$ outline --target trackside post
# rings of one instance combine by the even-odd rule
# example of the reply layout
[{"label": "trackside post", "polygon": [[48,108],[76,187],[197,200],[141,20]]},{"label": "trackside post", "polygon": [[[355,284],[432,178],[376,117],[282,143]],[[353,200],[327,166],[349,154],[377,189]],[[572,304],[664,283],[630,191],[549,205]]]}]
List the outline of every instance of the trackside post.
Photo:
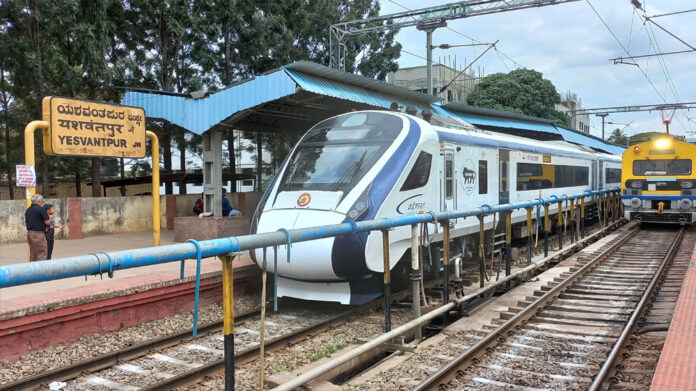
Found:
[{"label": "trackside post", "polygon": [[152,160],[152,195],[153,211],[152,215],[153,221],[153,246],[159,246],[160,244],[161,225],[160,218],[160,194],[159,190],[160,182],[159,157],[159,142],[156,134],[150,131],[146,131],[146,136],[151,140]]},{"label": "trackside post", "polygon": [[223,322],[224,344],[225,370],[225,391],[233,391],[235,386],[234,371],[234,305],[233,282],[234,273],[232,263],[234,256],[224,255],[220,257],[222,262],[223,292]]}]

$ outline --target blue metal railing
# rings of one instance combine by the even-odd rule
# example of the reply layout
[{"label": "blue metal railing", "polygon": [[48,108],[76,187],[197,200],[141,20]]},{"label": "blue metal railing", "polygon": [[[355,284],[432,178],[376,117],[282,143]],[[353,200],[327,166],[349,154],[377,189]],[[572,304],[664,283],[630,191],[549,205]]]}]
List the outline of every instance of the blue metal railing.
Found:
[{"label": "blue metal railing", "polygon": [[314,240],[359,232],[372,231],[436,221],[443,221],[481,215],[485,215],[541,205],[558,203],[560,201],[583,198],[601,194],[616,193],[618,189],[611,189],[594,190],[572,195],[553,196],[520,203],[491,206],[486,205],[473,209],[461,211],[448,211],[432,214],[427,213],[364,221],[314,227],[208,240],[197,242],[198,246],[191,242],[144,248],[94,254],[41,261],[0,266],[0,288],[8,287],[80,276],[101,274],[126,269],[178,261],[224,255],[247,250]]}]

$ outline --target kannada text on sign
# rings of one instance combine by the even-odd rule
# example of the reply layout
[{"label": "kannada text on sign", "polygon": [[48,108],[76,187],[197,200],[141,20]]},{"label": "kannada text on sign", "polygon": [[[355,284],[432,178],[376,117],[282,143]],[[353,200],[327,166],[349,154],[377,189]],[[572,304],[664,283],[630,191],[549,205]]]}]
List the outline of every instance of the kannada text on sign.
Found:
[{"label": "kannada text on sign", "polygon": [[137,158],[144,157],[146,153],[145,144],[145,117],[144,110],[140,108],[107,104],[56,97],[46,97],[43,101],[43,118],[50,123],[50,140],[45,138],[44,147],[46,153],[60,155],[84,155],[110,157],[126,157]]}]

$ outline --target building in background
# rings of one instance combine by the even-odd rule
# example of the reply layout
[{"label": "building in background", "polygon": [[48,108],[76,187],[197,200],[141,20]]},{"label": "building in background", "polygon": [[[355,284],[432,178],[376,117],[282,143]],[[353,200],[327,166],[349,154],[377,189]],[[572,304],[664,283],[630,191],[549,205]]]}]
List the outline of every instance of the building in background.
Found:
[{"label": "building in background", "polygon": [[[434,94],[443,99],[443,103],[456,102],[466,102],[466,98],[471,91],[473,91],[480,79],[471,74],[463,73],[459,75],[461,71],[454,68],[435,63],[432,68],[432,73]],[[427,93],[427,70],[426,66],[420,66],[418,67],[402,68],[395,72],[391,72],[387,74],[387,82],[399,86],[415,91]],[[441,92],[439,91],[445,86],[447,86],[445,90]]]},{"label": "building in background", "polygon": [[555,109],[560,112],[567,114],[570,120],[570,126],[571,128],[582,132],[588,134],[590,133],[590,120],[589,115],[585,114],[581,115],[572,116],[572,112],[582,109],[582,100],[578,98],[577,94],[568,91],[564,93],[559,93],[561,97],[561,103],[555,105]]}]

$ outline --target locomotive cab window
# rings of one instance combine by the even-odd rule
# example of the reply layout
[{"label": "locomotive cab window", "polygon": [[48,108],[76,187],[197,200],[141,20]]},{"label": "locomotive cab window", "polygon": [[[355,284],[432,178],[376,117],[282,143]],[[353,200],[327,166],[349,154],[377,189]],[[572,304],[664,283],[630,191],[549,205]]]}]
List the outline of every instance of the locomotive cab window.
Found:
[{"label": "locomotive cab window", "polygon": [[352,189],[355,185],[386,151],[395,140],[402,130],[403,122],[400,117],[387,113],[368,112],[343,115],[326,120],[316,125],[301,139],[292,155],[279,186],[280,191],[307,190],[341,191],[345,194]]},{"label": "locomotive cab window", "polygon": [[429,153],[421,151],[411,171],[408,175],[400,191],[406,191],[422,187],[426,185],[429,179],[430,171],[431,171],[432,155]]},{"label": "locomotive cab window", "polygon": [[633,175],[644,176],[669,175],[690,175],[692,171],[692,161],[689,159],[657,159],[635,160],[633,163]]}]

